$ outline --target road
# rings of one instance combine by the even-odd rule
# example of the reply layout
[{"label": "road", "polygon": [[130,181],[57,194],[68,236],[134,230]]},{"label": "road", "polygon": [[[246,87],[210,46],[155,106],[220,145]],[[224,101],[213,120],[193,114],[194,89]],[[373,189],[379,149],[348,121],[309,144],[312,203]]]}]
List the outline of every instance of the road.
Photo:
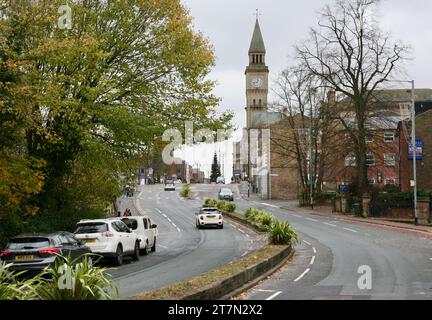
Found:
[{"label": "road", "polygon": [[[236,202],[241,211],[249,207],[257,207],[270,212],[280,220],[287,221],[300,233],[302,241],[296,248],[296,253],[287,266],[242,296],[243,299],[266,300],[357,299],[432,299],[432,240],[423,234],[386,227],[356,222],[343,221],[334,217],[311,214],[309,209],[299,209],[293,205],[291,210],[282,209],[273,202],[240,200]],[[358,282],[363,273],[358,273],[360,266],[370,267],[372,288],[359,288]]]},{"label": "road", "polygon": [[[257,240],[257,234],[237,224],[226,221],[224,230],[211,229],[201,230],[195,229],[195,213],[202,204],[204,197],[217,194],[218,187],[214,186],[193,187],[194,200],[184,200],[179,195],[180,187],[174,192],[163,191],[163,185],[142,186],[140,192],[136,196],[136,207],[145,213],[158,225],[159,235],[157,242],[157,252],[142,257],[138,262],[126,261],[126,264],[118,268],[112,268],[107,271],[114,279],[120,290],[120,297],[124,298],[158,288],[195,276],[210,270],[224,265],[243,256],[257,247],[263,245],[262,241]],[[123,211],[126,207],[130,207],[134,215],[140,214],[134,207],[133,198],[123,198],[120,205]]]}]

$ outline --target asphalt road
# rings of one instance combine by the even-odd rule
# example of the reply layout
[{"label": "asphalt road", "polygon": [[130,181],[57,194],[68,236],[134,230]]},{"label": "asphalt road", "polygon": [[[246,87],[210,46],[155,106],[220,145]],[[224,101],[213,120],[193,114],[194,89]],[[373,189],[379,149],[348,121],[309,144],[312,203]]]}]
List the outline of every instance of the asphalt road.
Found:
[{"label": "asphalt road", "polygon": [[[336,218],[309,214],[310,210],[293,207],[289,210],[280,209],[274,202],[237,200],[237,204],[240,211],[250,207],[262,208],[270,212],[280,220],[287,221],[300,233],[302,242],[296,247],[296,253],[288,265],[265,281],[239,298],[245,299],[266,300],[360,299],[432,299],[432,240],[423,234],[404,230],[362,223],[342,221]],[[371,268],[371,289],[358,285],[360,277],[366,274],[358,271],[363,265]],[[362,280],[360,284],[368,284]]]},{"label": "asphalt road", "polygon": [[[126,261],[125,265],[118,268],[112,268],[107,271],[114,279],[119,288],[121,298],[125,298],[174,283],[200,274],[210,270],[224,265],[243,256],[263,243],[257,240],[257,234],[234,223],[226,221],[224,230],[213,229],[199,230],[195,228],[195,214],[206,196],[217,196],[218,186],[200,186],[198,189],[193,185],[194,200],[184,200],[179,196],[180,186],[175,192],[163,191],[163,185],[142,186],[140,192],[136,196],[136,207],[143,211],[158,225],[159,233],[157,241],[157,252],[142,257],[138,262]],[[140,214],[134,207],[133,198],[122,198],[120,205],[122,211],[127,207],[131,208],[134,215]]]}]

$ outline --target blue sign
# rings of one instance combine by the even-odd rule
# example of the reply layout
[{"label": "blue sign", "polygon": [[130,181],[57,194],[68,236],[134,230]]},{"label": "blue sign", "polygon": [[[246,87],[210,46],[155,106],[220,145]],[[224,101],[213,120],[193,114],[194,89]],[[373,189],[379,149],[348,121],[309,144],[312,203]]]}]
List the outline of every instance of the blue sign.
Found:
[{"label": "blue sign", "polygon": [[339,192],[342,193],[346,193],[348,190],[348,185],[339,185]]},{"label": "blue sign", "polygon": [[[416,160],[423,160],[423,141],[420,139],[416,139]],[[408,153],[408,158],[409,160],[413,160],[413,152],[412,139],[410,138],[408,145],[409,150]]]}]

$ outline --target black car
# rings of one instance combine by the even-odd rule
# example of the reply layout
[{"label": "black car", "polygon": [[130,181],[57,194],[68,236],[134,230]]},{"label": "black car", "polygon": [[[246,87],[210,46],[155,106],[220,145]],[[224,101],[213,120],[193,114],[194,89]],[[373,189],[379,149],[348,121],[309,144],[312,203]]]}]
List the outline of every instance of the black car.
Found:
[{"label": "black car", "polygon": [[90,254],[91,250],[81,241],[76,238],[75,235],[67,232],[58,232],[50,234],[42,234],[22,235],[11,239],[4,250],[0,252],[0,259],[7,264],[12,264],[10,271],[26,271],[24,275],[35,275],[40,273],[46,267],[54,263],[59,256],[58,255],[70,257],[72,259],[76,259],[86,254]]},{"label": "black car", "polygon": [[231,189],[226,188],[222,188],[219,192],[218,198],[220,199],[218,200],[234,201],[234,194]]}]

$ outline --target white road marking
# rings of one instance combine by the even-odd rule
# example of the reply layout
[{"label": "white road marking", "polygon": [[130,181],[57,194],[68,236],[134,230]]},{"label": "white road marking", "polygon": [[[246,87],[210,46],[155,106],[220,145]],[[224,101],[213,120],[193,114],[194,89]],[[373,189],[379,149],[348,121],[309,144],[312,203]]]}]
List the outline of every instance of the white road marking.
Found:
[{"label": "white road marking", "polygon": [[315,247],[312,248],[314,253],[315,255],[317,252],[316,248]]},{"label": "white road marking", "polygon": [[176,228],[178,228],[176,224],[174,223],[171,224]]},{"label": "white road marking", "polygon": [[172,221],[168,216],[167,220],[172,223]]},{"label": "white road marking", "polygon": [[299,218],[304,218],[302,216],[295,214],[292,215]]},{"label": "white road marking", "polygon": [[430,258],[428,259],[432,261],[432,258]]},{"label": "white road marking", "polygon": [[302,241],[308,245],[310,245],[312,244],[305,240]]},{"label": "white road marking", "polygon": [[248,251],[244,252],[241,256],[242,257],[246,256],[249,252],[250,251]]},{"label": "white road marking", "polygon": [[315,222],[318,222],[318,220],[311,218],[306,218],[307,220]]},{"label": "white road marking", "polygon": [[299,277],[294,280],[294,282],[296,282],[303,278],[310,270],[310,268],[307,268]]},{"label": "white road marking", "polygon": [[155,208],[156,210],[157,211],[162,214],[161,210],[157,208]]},{"label": "white road marking", "polygon": [[315,261],[316,256],[314,256],[311,258],[310,265],[313,265]]},{"label": "white road marking", "polygon": [[272,293],[276,292],[275,290],[271,290],[261,289],[253,289],[254,291],[261,292]]},{"label": "white road marking", "polygon": [[168,247],[164,246],[159,244],[158,246],[164,249],[168,249]]},{"label": "white road marking", "polygon": [[266,299],[264,300],[268,300],[266,301],[271,300],[272,300],[278,296],[283,292],[281,291],[279,291],[275,293]]},{"label": "white road marking", "polygon": [[262,203],[263,205],[275,208],[279,209],[281,207],[278,207],[278,206],[266,203]]},{"label": "white road marking", "polygon": [[342,228],[345,230],[355,233],[357,233],[357,231],[349,228]]},{"label": "white road marking", "polygon": [[165,214],[161,214],[166,218],[167,218],[169,217]]},{"label": "white road marking", "polygon": [[177,227],[176,227],[178,232],[181,233],[181,229]]},{"label": "white road marking", "polygon": [[333,227],[338,227],[335,225],[330,223],[324,222],[323,223],[323,224]]},{"label": "white road marking", "polygon": [[237,229],[238,231],[244,234],[246,234],[242,229],[238,228]]}]

